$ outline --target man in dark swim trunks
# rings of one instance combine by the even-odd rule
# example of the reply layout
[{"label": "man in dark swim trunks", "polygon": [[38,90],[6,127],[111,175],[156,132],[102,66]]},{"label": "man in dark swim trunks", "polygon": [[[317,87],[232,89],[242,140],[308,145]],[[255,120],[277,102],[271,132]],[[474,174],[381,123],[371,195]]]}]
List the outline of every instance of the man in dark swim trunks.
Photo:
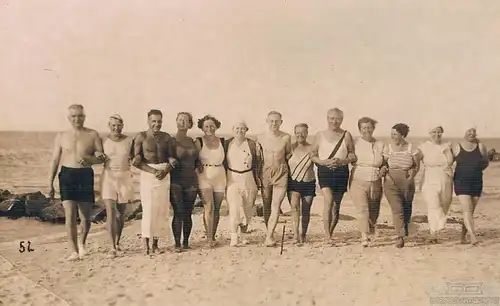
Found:
[{"label": "man in dark swim trunks", "polygon": [[[91,223],[90,217],[92,205],[95,201],[94,194],[94,173],[91,165],[103,163],[106,157],[103,152],[103,147],[101,139],[95,130],[84,127],[85,115],[83,106],[78,104],[69,106],[68,119],[72,125],[72,129],[60,133],[56,136],[51,164],[49,183],[50,197],[54,197],[55,191],[53,183],[60,164],[62,166],[59,175],[60,194],[65,213],[65,220],[70,246],[73,251],[67,259],[71,261],[82,259],[85,255],[85,247],[86,239],[90,229]],[[79,210],[81,222],[81,239],[77,243],[77,206]]]},{"label": "man in dark swim trunks", "polygon": [[145,251],[148,256],[150,253],[149,239],[153,237],[152,250],[153,254],[157,251],[161,253],[158,247],[158,240],[160,235],[165,231],[168,238],[171,230],[167,220],[169,219],[171,205],[170,200],[170,173],[178,163],[175,157],[174,142],[173,138],[167,133],[160,131],[162,124],[162,112],[158,110],[154,109],[148,112],[148,120],[149,130],[136,134],[133,145],[134,155],[132,164],[137,168],[141,170],[140,186],[141,200],[143,212],[143,217],[141,221],[142,237],[144,241]]}]

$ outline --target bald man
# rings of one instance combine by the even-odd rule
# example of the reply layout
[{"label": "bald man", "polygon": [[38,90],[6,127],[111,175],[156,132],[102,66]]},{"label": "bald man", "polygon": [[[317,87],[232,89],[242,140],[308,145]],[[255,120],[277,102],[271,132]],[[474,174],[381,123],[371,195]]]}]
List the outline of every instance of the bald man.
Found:
[{"label": "bald man", "polygon": [[240,243],[238,235],[238,229],[240,229],[241,233],[246,234],[248,226],[251,220],[253,206],[257,195],[258,189],[261,185],[260,179],[262,155],[260,145],[254,141],[246,137],[248,128],[245,122],[239,122],[234,125],[233,130],[234,137],[226,140],[224,147],[226,151],[225,167],[227,171],[227,187],[226,198],[229,208],[230,229],[231,237],[230,246],[238,246],[247,244],[249,241],[243,238]]},{"label": "bald man", "polygon": [[120,115],[114,114],[109,119],[108,126],[111,133],[103,140],[104,151],[107,156],[101,177],[101,195],[106,206],[107,214],[107,226],[112,247],[108,257],[113,258],[117,255],[117,251],[121,251],[119,245],[120,239],[124,224],[124,214],[126,206],[125,204],[129,203],[133,200],[132,175],[130,168],[130,164],[133,152],[132,143],[132,138],[122,134],[124,123]]},{"label": "bald man", "polygon": [[280,130],[280,128],[283,122],[281,113],[272,110],[268,115],[266,121],[268,128],[267,132],[257,136],[257,142],[262,146],[263,154],[262,190],[264,217],[267,229],[267,233],[264,245],[271,247],[276,245],[273,235],[278,222],[280,207],[283,200],[286,194],[289,172],[288,161],[291,155],[291,135]]},{"label": "bald man", "polygon": [[[78,104],[74,104],[68,107],[68,119],[72,127],[71,129],[57,134],[54,145],[53,154],[51,162],[49,184],[49,194],[52,199],[54,197],[55,191],[53,182],[60,166],[59,179],[60,194],[65,213],[65,221],[70,247],[73,251],[67,259],[73,261],[84,258],[86,252],[85,247],[86,239],[90,229],[91,223],[90,217],[92,205],[95,201],[94,192],[94,173],[91,165],[103,163],[106,157],[103,152],[103,147],[101,139],[95,130],[84,127],[84,123],[86,118],[83,106]],[[77,207],[80,213],[81,239],[77,242]]]}]

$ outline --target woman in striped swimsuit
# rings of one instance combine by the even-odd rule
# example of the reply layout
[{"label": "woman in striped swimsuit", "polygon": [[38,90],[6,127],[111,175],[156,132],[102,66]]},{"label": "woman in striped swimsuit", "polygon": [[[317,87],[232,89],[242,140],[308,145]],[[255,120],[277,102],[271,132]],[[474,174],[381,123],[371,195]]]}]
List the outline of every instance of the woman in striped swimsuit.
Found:
[{"label": "woman in striped swimsuit", "polygon": [[473,127],[466,129],[463,142],[453,145],[452,150],[456,163],[456,167],[454,177],[454,188],[460,202],[463,210],[464,220],[462,226],[461,242],[465,244],[467,231],[470,236],[470,243],[475,246],[478,243],[474,229],[473,214],[477,205],[483,189],[483,171],[489,166],[488,152],[486,146],[480,142],[476,137],[476,129]]},{"label": "woman in striped swimsuit", "polygon": [[205,136],[197,138],[195,144],[199,153],[200,166],[198,168],[198,184],[204,203],[204,223],[209,247],[215,246],[215,236],[219,221],[221,204],[225,196],[226,184],[226,172],[224,166],[225,154],[224,145],[224,139],[220,138],[215,135],[216,130],[220,127],[221,123],[214,117],[208,115],[198,120],[198,126],[205,134]]},{"label": "woman in striped swimsuit", "polygon": [[420,161],[419,149],[413,147],[411,143],[407,142],[406,138],[409,132],[409,128],[406,124],[400,123],[393,126],[391,134],[392,143],[385,147],[384,152],[384,161],[388,164],[381,169],[381,174],[386,174],[384,182],[384,193],[390,205],[393,216],[393,222],[395,229],[395,233],[397,236],[396,243],[396,247],[400,248],[404,247],[404,237],[409,235],[408,227],[411,220],[412,206],[415,190],[414,176],[418,173]]},{"label": "woman in striped swimsuit", "polygon": [[[308,130],[308,124],[302,123],[294,126],[294,133],[297,141],[292,146],[292,155],[288,162],[290,173],[287,193],[291,208],[295,243],[299,245],[305,241],[310,218],[310,212],[314,196],[315,196],[316,183],[315,179],[314,166],[311,159],[311,155],[312,145],[307,142]],[[302,232],[299,234],[300,215],[302,218]]]}]

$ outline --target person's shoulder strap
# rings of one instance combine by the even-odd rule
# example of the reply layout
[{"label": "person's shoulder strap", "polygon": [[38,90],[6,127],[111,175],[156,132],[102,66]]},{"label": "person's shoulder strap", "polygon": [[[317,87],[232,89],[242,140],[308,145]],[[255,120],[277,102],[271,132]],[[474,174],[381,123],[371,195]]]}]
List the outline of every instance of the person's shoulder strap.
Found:
[{"label": "person's shoulder strap", "polygon": [[335,147],[328,158],[329,159],[333,158],[339,149],[344,140],[345,136],[347,132],[348,131],[344,131],[343,135],[342,136],[337,143]]}]

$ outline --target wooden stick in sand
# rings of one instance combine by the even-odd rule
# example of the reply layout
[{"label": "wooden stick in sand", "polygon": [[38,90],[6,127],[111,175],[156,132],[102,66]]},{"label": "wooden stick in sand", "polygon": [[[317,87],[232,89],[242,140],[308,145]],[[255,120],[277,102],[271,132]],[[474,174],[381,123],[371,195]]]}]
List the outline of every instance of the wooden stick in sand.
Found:
[{"label": "wooden stick in sand", "polygon": [[281,244],[280,255],[282,255],[283,251],[284,236],[285,234],[285,225],[283,225],[283,229],[282,234]]}]

